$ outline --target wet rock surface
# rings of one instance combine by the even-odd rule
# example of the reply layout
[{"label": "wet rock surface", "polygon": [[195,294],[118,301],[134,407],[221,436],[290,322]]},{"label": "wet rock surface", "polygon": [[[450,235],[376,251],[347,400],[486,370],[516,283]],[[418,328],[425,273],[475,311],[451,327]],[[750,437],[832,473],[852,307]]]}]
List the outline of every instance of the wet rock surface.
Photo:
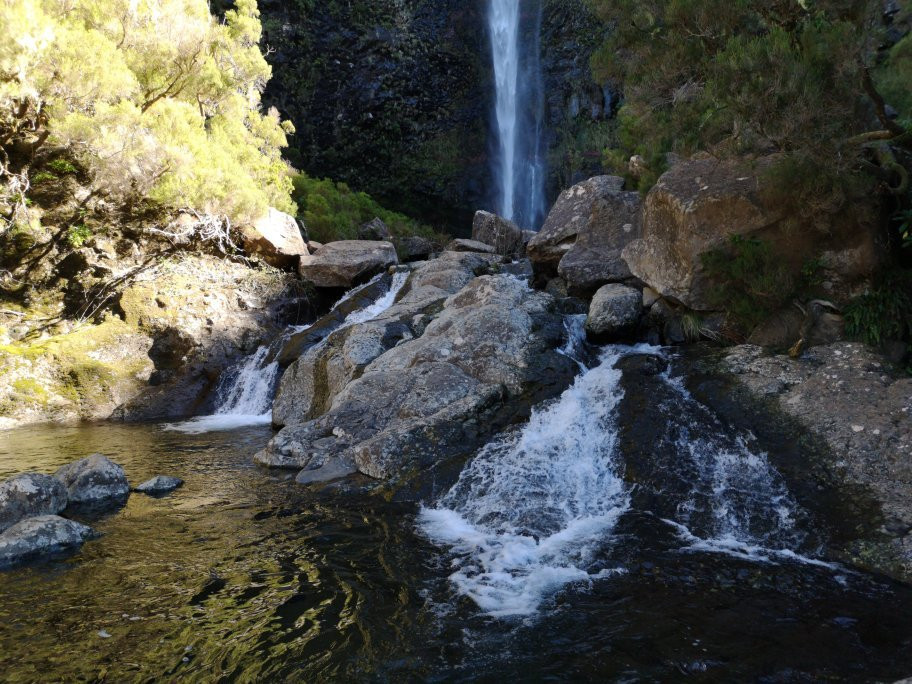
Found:
[{"label": "wet rock surface", "polygon": [[44,515],[55,515],[63,510],[67,504],[67,490],[59,480],[47,475],[35,473],[25,473],[14,477],[0,483],[0,533],[26,518]]},{"label": "wet rock surface", "polygon": [[[454,255],[429,263],[414,274],[400,302],[381,319],[352,327],[334,355],[318,350],[312,359],[301,358],[300,367],[285,374],[276,407],[284,413],[285,426],[256,460],[270,466],[303,468],[302,480],[355,469],[377,479],[397,479],[465,455],[509,420],[527,414],[532,404],[561,392],[573,376],[572,362],[555,351],[563,336],[563,324],[550,296],[532,291],[525,283],[509,275],[475,277],[469,268],[478,255]],[[320,393],[312,379],[322,364],[327,380],[333,377],[333,364],[342,369],[342,382],[331,382]],[[294,415],[286,409],[306,403],[309,396],[323,399],[307,413]],[[382,334],[398,327],[402,331],[396,344],[382,345]],[[363,364],[360,371],[345,373]]]},{"label": "wet rock surface", "polygon": [[881,534],[857,542],[846,551],[852,561],[909,580],[912,576],[912,547],[908,537],[912,529],[912,499],[908,496],[912,485],[912,378],[903,377],[880,356],[864,345],[844,342],[811,348],[797,361],[786,356],[770,355],[757,346],[738,346],[726,354],[723,365],[753,396],[764,399],[826,445],[825,466],[836,479],[857,486],[867,493],[881,509]]},{"label": "wet rock surface", "polygon": [[6,568],[44,556],[78,548],[87,540],[95,536],[92,529],[77,522],[54,515],[43,515],[25,519],[0,534],[0,569]]},{"label": "wet rock surface", "polygon": [[302,278],[321,288],[349,288],[398,263],[398,259],[395,248],[391,242],[368,240],[347,240],[327,244],[320,248],[315,254],[301,258],[299,272]]},{"label": "wet rock surface", "polygon": [[86,458],[62,467],[53,476],[66,487],[69,503],[74,504],[96,504],[114,502],[125,499],[129,495],[130,487],[122,467],[100,454],[94,454]]},{"label": "wet rock surface", "polygon": [[488,254],[496,254],[497,251],[495,247],[487,243],[472,239],[464,239],[460,238],[452,241],[446,246],[446,251],[459,252],[474,252]]}]

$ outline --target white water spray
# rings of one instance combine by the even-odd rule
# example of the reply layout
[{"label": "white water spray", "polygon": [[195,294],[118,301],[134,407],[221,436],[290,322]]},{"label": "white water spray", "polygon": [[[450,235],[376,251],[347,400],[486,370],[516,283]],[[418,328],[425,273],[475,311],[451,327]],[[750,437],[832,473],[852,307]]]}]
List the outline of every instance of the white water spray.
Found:
[{"label": "white water spray", "polygon": [[499,206],[499,214],[511,221],[515,215],[515,171],[519,90],[519,29],[520,17],[519,0],[491,0],[489,15],[489,26],[494,68],[496,95],[496,117],[499,146],[498,170],[501,184]]},{"label": "white water spray", "polygon": [[[286,341],[294,334],[306,331],[309,326],[294,326],[289,328],[273,343],[261,347],[253,354],[242,360],[238,366],[227,375],[227,379],[216,393],[220,399],[214,415],[195,418],[181,423],[164,425],[165,429],[193,434],[258,425],[269,425],[272,420],[272,405],[280,371],[279,354]],[[337,329],[368,321],[379,316],[393,305],[398,294],[407,281],[409,273],[405,271],[395,273],[387,291],[374,302],[365,308],[352,311]],[[385,275],[381,274],[367,284],[350,290],[335,304],[334,309],[366,288],[372,286]]]},{"label": "white water spray", "polygon": [[517,616],[535,613],[543,599],[571,582],[594,580],[620,571],[599,565],[597,555],[611,540],[611,529],[629,506],[628,488],[621,477],[617,446],[617,407],[622,398],[621,371],[614,367],[617,360],[632,350],[618,347],[603,352],[599,365],[581,375],[557,401],[534,411],[526,427],[487,445],[464,470],[457,483],[434,508],[423,508],[418,518],[422,530],[434,542],[450,549],[454,553],[452,581],[460,593],[473,599],[482,610],[493,616]]}]

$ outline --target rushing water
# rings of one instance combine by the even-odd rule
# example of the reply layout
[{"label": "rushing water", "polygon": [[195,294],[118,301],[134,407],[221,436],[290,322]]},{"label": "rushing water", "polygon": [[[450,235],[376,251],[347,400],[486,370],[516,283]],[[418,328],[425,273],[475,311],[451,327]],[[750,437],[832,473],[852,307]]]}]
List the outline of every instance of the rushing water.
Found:
[{"label": "rushing water", "polygon": [[299,487],[288,476],[253,467],[250,459],[272,436],[268,426],[192,434],[164,430],[159,426],[38,427],[0,433],[0,478],[27,470],[47,472],[88,453],[103,452],[122,464],[134,484],[158,473],[183,477],[185,486],[163,499],[134,494],[120,510],[76,516],[103,534],[74,554],[0,573],[0,671],[8,681],[543,681],[670,681],[693,676],[699,681],[892,681],[912,674],[912,588],[839,566],[826,557],[825,538],[772,464],[773,451],[744,428],[727,424],[691,394],[670,353],[650,347],[588,349],[579,331],[580,319],[570,319],[564,352],[581,363],[581,376],[561,397],[538,408],[530,420],[478,451],[447,495],[422,507],[392,503],[371,493],[372,482],[356,478],[326,487]]},{"label": "rushing water", "polygon": [[[488,27],[491,45],[495,87],[495,114],[497,146],[493,169],[499,189],[497,208],[498,214],[534,231],[541,225],[545,210],[544,192],[546,171],[543,131],[544,100],[541,78],[539,37],[541,20],[541,3],[522,0],[489,0]],[[524,17],[533,12],[531,26],[524,32]]]},{"label": "rushing water", "polygon": [[[283,346],[293,335],[307,332],[312,326],[292,326],[271,343],[260,347],[255,353],[240,361],[237,365],[226,372],[216,392],[218,403],[214,414],[195,418],[181,423],[169,424],[165,429],[187,433],[199,433],[221,430],[231,430],[250,426],[271,424],[272,417],[271,410],[281,370],[279,359]],[[335,326],[324,326],[320,333],[328,336],[330,332],[376,318],[393,305],[397,296],[407,281],[409,274],[407,270],[393,273],[387,289],[369,305],[353,309]],[[389,276],[379,274],[367,284],[353,288],[338,301],[328,316],[338,311],[348,302],[364,291],[369,290]]]}]

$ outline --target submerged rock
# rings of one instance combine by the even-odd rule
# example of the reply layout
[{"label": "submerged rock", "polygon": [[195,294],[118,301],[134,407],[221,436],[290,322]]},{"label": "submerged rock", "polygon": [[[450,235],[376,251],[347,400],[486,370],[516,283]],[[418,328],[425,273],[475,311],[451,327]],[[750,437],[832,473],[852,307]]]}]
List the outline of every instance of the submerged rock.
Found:
[{"label": "submerged rock", "polygon": [[472,234],[472,240],[492,246],[496,253],[506,256],[519,254],[523,251],[525,243],[529,240],[524,239],[523,231],[513,222],[487,211],[478,211],[474,218]]},{"label": "submerged rock", "polygon": [[383,241],[348,240],[326,244],[313,255],[302,257],[299,266],[300,276],[318,287],[333,288],[349,288],[399,263],[396,251],[392,243]]},{"label": "submerged rock", "polygon": [[642,301],[642,294],[636,289],[618,284],[608,284],[599,289],[592,300],[586,322],[586,330],[588,334],[597,339],[607,341],[614,340],[633,333],[643,313]]},{"label": "submerged rock", "polygon": [[110,502],[126,499],[130,491],[130,487],[122,467],[100,454],[96,454],[62,467],[54,475],[67,489],[68,499],[71,504],[76,503],[86,504]]},{"label": "submerged rock", "polygon": [[0,568],[4,568],[34,559],[38,557],[78,548],[87,540],[97,535],[91,528],[76,522],[54,515],[42,515],[21,521],[0,534]]},{"label": "submerged rock", "polygon": [[159,475],[143,483],[136,487],[136,491],[150,495],[155,495],[168,493],[182,486],[185,482],[181,479],[176,477]]},{"label": "submerged rock", "polygon": [[[357,376],[340,387],[323,413],[311,420],[290,422],[256,458],[258,462],[275,466],[305,468],[302,480],[324,473],[351,471],[351,463],[363,474],[380,479],[394,479],[431,467],[447,459],[467,455],[509,419],[527,414],[532,404],[561,392],[573,377],[573,362],[555,351],[563,336],[562,318],[555,312],[552,297],[532,290],[511,275],[477,277],[443,303],[438,312],[426,314],[431,319],[409,329],[402,342],[375,356]],[[426,303],[437,296],[433,282],[443,274],[430,267],[419,279]],[[377,339],[378,321],[355,327],[352,334]],[[453,283],[450,274],[436,284]],[[461,277],[472,279],[464,270]]]},{"label": "submerged rock", "polygon": [[253,224],[242,229],[242,239],[245,250],[250,254],[259,255],[269,264],[278,268],[295,268],[301,256],[307,256],[309,252],[295,218],[271,207],[267,213]]},{"label": "submerged rock", "polygon": [[60,481],[48,475],[33,473],[24,473],[0,483],[0,533],[24,519],[36,516],[57,514],[67,507],[67,490]]}]

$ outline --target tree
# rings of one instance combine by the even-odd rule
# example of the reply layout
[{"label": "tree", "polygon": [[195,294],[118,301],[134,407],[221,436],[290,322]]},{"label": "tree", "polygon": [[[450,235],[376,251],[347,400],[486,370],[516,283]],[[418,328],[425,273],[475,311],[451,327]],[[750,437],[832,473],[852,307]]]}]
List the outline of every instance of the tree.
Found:
[{"label": "tree", "polygon": [[0,0],[0,25],[7,27],[7,39],[0,47],[0,175],[22,177],[35,150],[49,140],[63,146],[89,170],[96,190],[124,202],[147,199],[168,207],[188,207],[240,221],[254,219],[270,205],[293,212],[290,176],[280,153],[292,128],[273,111],[261,113],[260,96],[272,72],[258,47],[260,24],[256,0],[238,0],[221,23],[210,14],[206,0]]},{"label": "tree", "polygon": [[751,152],[780,151],[793,172],[789,178],[825,175],[828,179],[857,180],[861,172],[897,192],[903,192],[909,180],[906,171],[894,161],[890,145],[912,145],[907,127],[891,117],[877,87],[881,40],[882,3],[872,0],[771,0],[765,3],[748,0],[589,0],[596,11],[612,27],[611,36],[592,61],[598,77],[621,81],[627,100],[620,113],[620,144],[613,157],[618,165],[631,154],[642,154],[651,170],[644,182],[649,187],[664,168],[666,152],[692,153],[703,148],[721,156]]}]

